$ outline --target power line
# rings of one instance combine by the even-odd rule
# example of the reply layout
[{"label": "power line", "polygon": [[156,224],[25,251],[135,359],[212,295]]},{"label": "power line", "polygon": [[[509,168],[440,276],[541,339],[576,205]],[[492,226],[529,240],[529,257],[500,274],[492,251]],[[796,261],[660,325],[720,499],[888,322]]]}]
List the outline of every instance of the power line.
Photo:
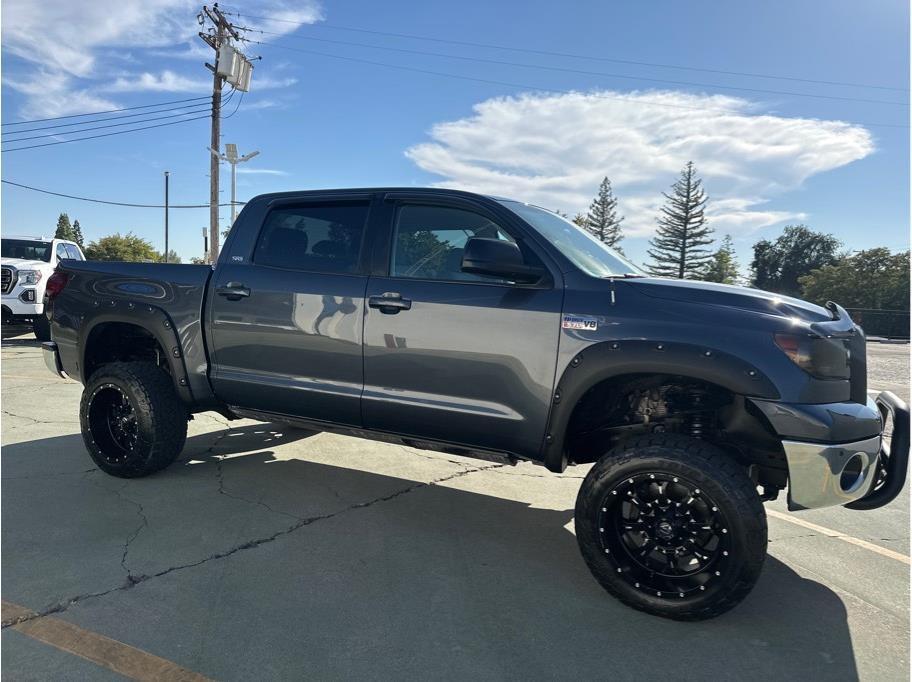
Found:
[{"label": "power line", "polygon": [[165,102],[154,104],[116,109],[78,114],[14,122],[0,124],[4,127],[9,126],[20,125],[79,117],[90,116],[140,109],[157,107],[162,106],[211,98],[207,96],[196,97]]},{"label": "power line", "polygon": [[209,114],[167,123],[163,123],[122,131],[112,132],[60,141],[27,146],[10,149],[3,149],[0,153],[4,153],[57,145],[117,135],[120,135],[149,129],[175,125],[192,121],[208,118]]},{"label": "power line", "polygon": [[[629,80],[685,86],[779,95],[853,102],[910,106],[905,102],[851,97],[801,92],[777,90],[673,80],[585,70],[572,68],[532,64],[485,58],[375,45],[305,36],[295,36],[304,40],[402,53],[445,58],[479,63],[500,65],[525,68]],[[263,34],[281,36],[285,34],[256,29],[241,29]],[[249,43],[254,41],[247,39]]]},{"label": "power line", "polygon": [[[223,121],[229,119],[237,113],[242,102],[245,94],[245,92],[241,92],[239,100],[235,108],[232,113],[226,116],[222,119]],[[231,95],[225,100],[230,102]]]},{"label": "power line", "polygon": [[[247,42],[266,46],[270,46],[291,51],[320,56],[352,62],[435,76],[508,87],[520,88],[555,94],[586,94],[579,91],[553,88],[545,88],[535,85],[468,76],[359,58],[345,56],[283,45],[277,43],[251,40]],[[737,115],[743,115],[742,111],[737,110],[705,107],[643,99],[632,100],[621,96],[614,96],[598,94],[590,95],[601,99],[614,100],[642,105],[722,113]],[[847,122],[870,127],[879,127],[909,129],[906,125],[886,123]]]},{"label": "power line", "polygon": [[[166,207],[162,205],[142,204],[110,201],[84,197],[56,192],[42,189],[3,179],[2,183],[28,190],[55,196],[88,202],[125,207],[144,208],[155,208],[160,209]],[[179,205],[169,204],[168,208],[184,209],[207,208],[211,206],[208,204],[190,205]],[[223,203],[218,206],[227,206],[232,205],[229,203]],[[238,204],[245,204],[246,202],[237,201]]]},{"label": "power line", "polygon": [[672,64],[621,59],[571,53],[515,47],[495,44],[456,40],[426,36],[357,28],[322,22],[318,25],[307,22],[300,22],[237,12],[224,12],[235,16],[300,26],[312,26],[337,30],[455,45],[540,55],[561,57],[622,64],[726,75],[798,82],[827,85],[877,89],[904,92],[909,92],[907,88],[841,81],[805,78],[780,75],[685,66]]},{"label": "power line", "polygon": [[[40,131],[45,130],[87,125],[98,122],[119,121],[124,119],[163,113],[171,111],[184,110],[202,105],[194,104],[156,110],[158,111],[148,111],[120,116],[96,119],[72,123],[59,124],[19,130],[5,131],[0,132],[3,135],[14,135]],[[68,134],[79,130],[63,132],[59,134]],[[211,99],[207,97],[203,99]],[[230,98],[230,96],[226,100]]]},{"label": "power line", "polygon": [[[208,105],[200,109],[196,109],[180,113],[128,122],[97,126],[72,131],[49,133],[27,137],[5,140],[3,144],[16,143],[31,140],[86,132],[94,130],[125,126],[180,117],[198,113],[209,110]],[[24,132],[32,132],[30,131],[21,131]]]}]

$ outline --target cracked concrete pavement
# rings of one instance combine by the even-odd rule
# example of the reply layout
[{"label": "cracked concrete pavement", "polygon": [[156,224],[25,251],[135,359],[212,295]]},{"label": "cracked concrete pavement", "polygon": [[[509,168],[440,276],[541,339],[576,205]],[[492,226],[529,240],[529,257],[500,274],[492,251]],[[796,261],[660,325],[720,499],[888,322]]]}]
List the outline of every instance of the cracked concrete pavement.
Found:
[{"label": "cracked concrete pavement", "polygon": [[[164,473],[127,482],[96,471],[82,444],[76,415],[81,386],[53,378],[44,368],[37,345],[24,336],[4,339],[2,370],[2,597],[29,610],[19,621],[53,617],[131,645],[214,679],[358,678],[427,677],[462,679],[630,678],[672,670],[675,678],[742,678],[909,679],[909,565],[771,517],[769,557],[758,587],[737,610],[712,622],[692,624],[664,621],[624,608],[599,589],[579,557],[572,531],[572,508],[584,467],[557,476],[529,464],[505,465],[244,420],[230,422],[210,412],[192,420],[183,457]],[[28,638],[3,622],[3,672],[11,678],[107,679],[112,672]],[[888,508],[866,513],[838,509],[807,512],[801,518],[905,554],[909,552],[908,492]],[[891,368],[888,380],[908,391],[908,368],[903,380]],[[871,344],[871,377],[877,377],[878,349]]]}]

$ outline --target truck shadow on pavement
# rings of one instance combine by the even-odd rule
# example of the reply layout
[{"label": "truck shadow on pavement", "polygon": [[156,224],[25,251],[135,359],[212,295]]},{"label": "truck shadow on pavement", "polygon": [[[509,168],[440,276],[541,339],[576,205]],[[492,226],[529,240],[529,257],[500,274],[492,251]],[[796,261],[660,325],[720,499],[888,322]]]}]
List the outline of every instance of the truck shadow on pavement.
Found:
[{"label": "truck shadow on pavement", "polygon": [[[537,508],[520,499],[547,483],[504,467],[483,475],[476,470],[492,463],[419,457],[391,450],[359,455],[359,441],[331,439],[259,424],[189,438],[184,457],[163,473],[129,482],[94,472],[78,433],[3,446],[3,598],[36,610],[107,589],[70,607],[67,617],[114,638],[122,638],[218,679],[335,678],[631,679],[658,673],[669,679],[858,678],[845,606],[835,593],[770,556],[756,590],[735,610],[710,622],[680,623],[652,617],[624,607],[602,591],[585,567],[568,524],[574,511]],[[297,440],[295,460],[270,449]],[[420,480],[390,474],[406,471]]]},{"label": "truck shadow on pavement", "polygon": [[4,326],[0,332],[3,347],[39,347],[40,343],[36,338],[29,327],[13,326]]}]

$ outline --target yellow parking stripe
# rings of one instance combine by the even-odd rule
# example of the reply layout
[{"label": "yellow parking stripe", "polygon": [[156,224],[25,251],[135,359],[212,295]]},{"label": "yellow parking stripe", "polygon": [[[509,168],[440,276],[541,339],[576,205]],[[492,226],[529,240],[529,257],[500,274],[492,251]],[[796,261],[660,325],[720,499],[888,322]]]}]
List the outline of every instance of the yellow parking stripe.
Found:
[{"label": "yellow parking stripe", "polygon": [[[16,623],[12,628],[28,636],[64,651],[79,656],[131,679],[138,680],[164,680],[178,682],[206,682],[209,678],[181,667],[172,662],[131,646],[56,618],[45,616]],[[26,608],[2,601],[2,619],[4,623],[12,622],[35,615]]]},{"label": "yellow parking stripe", "polygon": [[806,521],[795,516],[768,509],[766,513],[771,517],[797,525],[819,533],[822,535],[846,542],[909,565],[912,565],[912,558],[901,553],[843,533]]}]

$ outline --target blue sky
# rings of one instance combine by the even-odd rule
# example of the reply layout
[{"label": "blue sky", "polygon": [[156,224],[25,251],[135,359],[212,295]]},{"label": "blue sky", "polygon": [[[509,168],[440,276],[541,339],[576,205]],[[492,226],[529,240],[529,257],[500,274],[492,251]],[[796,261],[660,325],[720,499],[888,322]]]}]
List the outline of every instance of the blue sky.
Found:
[{"label": "blue sky", "polygon": [[[631,2],[353,2],[236,2],[222,6],[249,15],[232,20],[270,33],[247,33],[250,38],[285,46],[247,44],[244,49],[257,60],[250,94],[226,105],[222,140],[262,154],[240,168],[238,199],[269,191],[326,187],[440,184],[509,196],[573,213],[584,210],[604,174],[612,180],[626,219],[625,251],[642,263],[662,195],[687,160],[695,161],[710,198],[709,217],[718,237],[731,233],[743,267],[755,240],[778,235],[785,224],[801,222],[838,236],[850,250],[880,246],[906,250],[909,244],[909,107],[862,100],[909,102],[909,5],[902,0],[855,1],[819,0],[720,3],[714,0]],[[169,101],[206,94],[212,81],[202,63],[211,57],[196,37],[198,4],[181,0],[94,0],[90,2],[5,0],[2,7],[2,114],[4,123]],[[171,203],[208,202],[208,119],[134,133],[1,155],[3,179],[63,193],[135,203],[161,203],[164,171],[171,171]],[[117,231],[133,231],[163,248],[163,211],[95,205],[2,186],[2,232],[34,234],[52,231],[61,210],[78,219],[88,240]],[[207,209],[171,210],[171,244],[185,260],[201,253]],[[866,88],[627,64],[609,59],[882,86]],[[351,28],[600,58],[584,59],[388,36]],[[222,198],[228,201],[228,168],[222,167]]]}]

